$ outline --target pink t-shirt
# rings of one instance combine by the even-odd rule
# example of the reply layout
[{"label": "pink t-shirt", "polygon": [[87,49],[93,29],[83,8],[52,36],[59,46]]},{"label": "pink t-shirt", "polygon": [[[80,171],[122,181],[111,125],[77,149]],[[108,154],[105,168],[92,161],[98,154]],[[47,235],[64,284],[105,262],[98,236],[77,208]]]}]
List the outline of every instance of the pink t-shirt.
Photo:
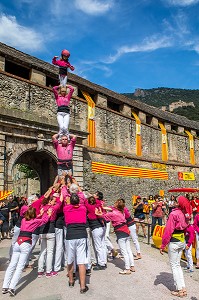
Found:
[{"label": "pink t-shirt", "polygon": [[126,223],[125,215],[123,213],[116,209],[112,209],[114,210],[111,212],[103,213],[103,218],[107,221],[111,221],[113,226],[114,227],[118,225],[120,225],[124,223]]},{"label": "pink t-shirt", "polygon": [[55,57],[53,57],[52,62],[52,64],[56,65],[60,67],[72,67],[73,70],[74,68],[70,63],[69,61],[61,60],[57,60],[57,58]]},{"label": "pink t-shirt", "polygon": [[23,205],[20,210],[20,217],[24,217],[25,214],[29,207],[27,205]]},{"label": "pink t-shirt", "polygon": [[129,219],[127,218],[131,217],[131,215],[127,207],[124,207],[124,214],[126,219]]},{"label": "pink t-shirt", "polygon": [[87,216],[89,220],[95,220],[100,218],[95,214],[95,209],[100,207],[99,206],[96,202],[96,204],[90,204],[89,205],[88,200],[85,201],[85,206],[87,210]]},{"label": "pink t-shirt", "polygon": [[86,224],[87,219],[86,218],[86,207],[82,205],[74,205],[68,204],[70,205],[66,205],[63,209],[64,216],[65,222],[66,225],[71,224],[75,224],[79,223],[82,224]]},{"label": "pink t-shirt", "polygon": [[57,203],[54,205],[45,204],[47,205],[41,205],[41,208],[45,209],[44,210],[44,215],[48,215],[47,214],[48,209],[51,209],[52,211],[52,213],[50,217],[49,221],[55,221],[55,220],[57,216],[57,214],[60,210],[61,205],[62,207],[62,203],[57,197]]},{"label": "pink t-shirt", "polygon": [[60,106],[69,106],[70,100],[74,91],[74,88],[73,87],[69,85],[68,87],[70,91],[66,96],[59,95],[58,92],[59,86],[57,86],[53,87],[53,90],[55,97],[58,108]]},{"label": "pink t-shirt", "polygon": [[194,219],[194,224],[193,225],[195,230],[199,235],[199,214],[197,214]]},{"label": "pink t-shirt", "polygon": [[194,240],[195,236],[195,231],[193,225],[189,224],[185,229],[185,238],[187,246],[190,247]]},{"label": "pink t-shirt", "polygon": [[[68,160],[72,160],[73,156],[73,151],[75,146],[76,140],[77,139],[73,137],[68,145],[64,146],[62,146],[62,144],[57,141],[59,140],[54,139],[53,142],[54,146],[56,150],[58,159],[67,161]],[[58,162],[58,164],[61,164],[61,162]]]},{"label": "pink t-shirt", "polygon": [[29,220],[30,221],[25,220],[25,218],[22,219],[21,224],[20,231],[34,232],[35,230],[36,229],[44,224],[48,222],[49,218],[50,217],[46,214],[44,215],[43,215],[41,219],[37,218]]},{"label": "pink t-shirt", "polygon": [[40,213],[40,209],[42,202],[44,198],[44,195],[41,196],[41,197],[32,203],[31,202],[31,207],[34,207],[36,210],[36,215],[39,215]]},{"label": "pink t-shirt", "polygon": [[170,214],[168,219],[166,225],[162,239],[162,244],[160,248],[163,249],[165,248],[168,243],[169,243],[171,238],[174,231],[175,230],[185,230],[185,228],[189,225],[186,223],[185,216],[182,211],[178,208],[174,208]]}]

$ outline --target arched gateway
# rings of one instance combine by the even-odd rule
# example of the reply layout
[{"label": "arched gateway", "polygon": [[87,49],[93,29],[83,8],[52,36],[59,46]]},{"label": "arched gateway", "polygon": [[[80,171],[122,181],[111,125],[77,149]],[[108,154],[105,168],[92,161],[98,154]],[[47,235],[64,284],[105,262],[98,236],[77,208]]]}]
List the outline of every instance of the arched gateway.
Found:
[{"label": "arched gateway", "polygon": [[[13,189],[13,168],[18,164],[24,164],[29,166],[36,171],[40,180],[40,194],[44,193],[54,181],[55,177],[57,174],[56,153],[51,140],[53,134],[55,134],[57,130],[57,126],[51,121],[44,123],[42,118],[32,114],[16,111],[12,114],[11,110],[7,109],[2,109],[1,114],[3,123],[6,124],[2,133],[0,136],[0,167],[2,171],[0,175],[0,190],[4,191]],[[83,181],[83,149],[82,140],[88,135],[78,129],[80,128],[76,126],[75,127],[71,121],[71,130],[73,134],[77,135],[78,139],[74,151],[74,174],[80,183],[80,185]]]},{"label": "arched gateway", "polygon": [[12,165],[12,170],[16,164],[23,164],[27,165],[34,170],[38,174],[40,185],[40,194],[44,194],[45,192],[48,188],[52,184],[57,173],[56,158],[53,153],[52,153],[47,150],[41,150],[37,151],[37,149],[32,148],[34,149],[27,150],[20,154],[15,161],[13,167]]}]

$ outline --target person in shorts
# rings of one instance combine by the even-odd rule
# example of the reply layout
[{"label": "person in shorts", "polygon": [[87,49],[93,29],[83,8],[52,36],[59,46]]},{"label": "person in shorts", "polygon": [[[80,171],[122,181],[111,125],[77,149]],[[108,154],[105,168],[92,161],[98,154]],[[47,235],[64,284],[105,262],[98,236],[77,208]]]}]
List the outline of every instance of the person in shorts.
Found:
[{"label": "person in shorts", "polygon": [[[59,134],[55,134],[52,138],[52,141],[57,154],[58,162],[57,161],[58,169],[58,176],[62,176],[64,171],[65,174],[73,175],[73,161],[72,163],[73,155],[73,151],[75,146],[76,140],[76,136],[72,134],[69,134],[69,138],[65,135],[62,136],[60,142],[59,141]],[[70,142],[69,140],[70,137]]]}]

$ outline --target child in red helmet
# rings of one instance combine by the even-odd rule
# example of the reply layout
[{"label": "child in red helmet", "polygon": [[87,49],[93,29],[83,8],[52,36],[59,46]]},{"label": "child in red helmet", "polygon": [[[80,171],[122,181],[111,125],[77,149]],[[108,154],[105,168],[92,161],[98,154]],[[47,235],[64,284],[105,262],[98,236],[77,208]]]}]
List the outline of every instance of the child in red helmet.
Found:
[{"label": "child in red helmet", "polygon": [[68,60],[70,56],[70,52],[67,50],[62,50],[61,55],[61,56],[60,60],[57,60],[58,56],[54,56],[54,58],[52,60],[52,64],[60,66],[59,67],[59,75],[60,85],[65,87],[67,83],[67,69],[70,68],[73,72],[75,68],[70,64],[69,60]]}]

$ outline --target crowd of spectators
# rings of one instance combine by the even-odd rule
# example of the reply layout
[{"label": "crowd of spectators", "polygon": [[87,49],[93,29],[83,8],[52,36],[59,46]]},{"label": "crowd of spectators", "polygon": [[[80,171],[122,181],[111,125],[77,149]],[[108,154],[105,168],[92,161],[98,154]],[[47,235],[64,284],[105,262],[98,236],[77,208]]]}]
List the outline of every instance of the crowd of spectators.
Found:
[{"label": "crowd of spectators", "polygon": [[[151,235],[153,235],[154,228],[157,224],[161,226],[166,224],[168,217],[172,210],[175,206],[176,196],[173,195],[169,198],[165,197],[161,197],[160,195],[150,195],[146,197],[137,196],[135,201],[133,205],[133,210],[135,221],[137,221],[137,234],[139,233],[139,229],[141,226],[143,233],[143,237],[147,237],[146,223],[150,224],[151,230]],[[199,211],[199,197],[195,195],[191,195],[187,194],[186,197],[189,200],[192,207],[192,224],[195,217]]]},{"label": "crowd of spectators", "polygon": [[0,202],[0,240],[3,239],[11,239],[12,237],[13,229],[18,219],[20,214],[20,210],[22,206],[27,204],[27,199],[24,197],[10,196]]}]

